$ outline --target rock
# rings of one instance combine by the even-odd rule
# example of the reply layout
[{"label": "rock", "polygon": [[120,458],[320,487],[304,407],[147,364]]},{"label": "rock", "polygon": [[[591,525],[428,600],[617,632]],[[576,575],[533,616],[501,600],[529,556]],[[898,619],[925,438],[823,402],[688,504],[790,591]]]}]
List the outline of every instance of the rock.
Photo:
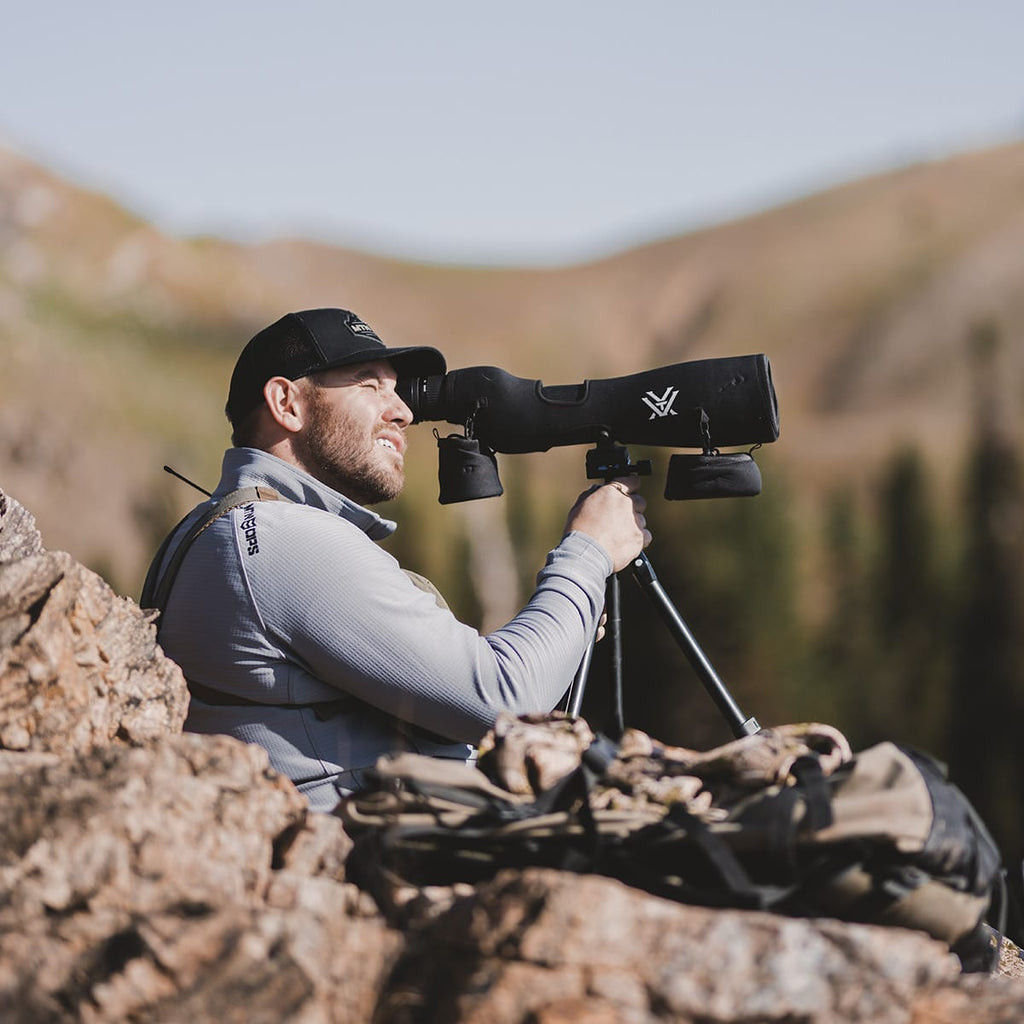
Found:
[{"label": "rock", "polygon": [[1021,985],[1004,980],[971,977],[963,979],[954,986],[943,987],[931,992],[920,994],[913,1000],[911,1024],[1017,1024],[1024,1019],[1021,1000]]},{"label": "rock", "polygon": [[997,972],[1001,977],[1012,978],[1024,983],[1024,952],[1012,941],[1004,938],[1000,951],[1000,959]]},{"label": "rock", "polygon": [[180,668],[158,650],[153,621],[131,601],[117,596],[99,576],[81,566],[65,553],[43,551],[0,564],[0,748],[11,750],[85,752],[114,743],[136,744],[180,732],[187,709],[188,693]]},{"label": "rock", "polygon": [[194,1022],[367,1019],[401,940],[356,888],[344,881],[343,861],[351,844],[338,819],[312,813],[290,782],[270,770],[264,750],[224,737],[180,735],[142,747],[111,746],[71,758],[29,754],[0,754],[0,999],[5,1023],[53,1021],[186,1020]]},{"label": "rock", "polygon": [[[574,1021],[603,1022],[787,1022],[806,1024],[909,1024],[970,1019],[975,1024],[1024,1020],[1024,986],[964,978],[945,946],[918,932],[821,920],[799,920],[751,912],[690,907],[646,895],[608,878],[570,875],[544,868],[505,872],[414,934],[396,965],[374,1020],[392,1022],[477,1022],[491,1024]],[[960,1017],[940,1017],[950,1007],[959,1007]]]},{"label": "rock", "polygon": [[16,501],[0,490],[0,563],[17,560],[40,552],[43,548],[41,537],[35,525],[34,518]]},{"label": "rock", "polygon": [[270,773],[264,751],[223,737],[203,738],[182,734],[139,749],[108,747],[74,758],[0,775],[0,852],[5,866],[0,874],[0,921],[25,920],[47,913],[65,914],[77,907],[130,907],[139,913],[174,901],[216,905],[227,900],[249,902],[266,888],[275,856],[274,843],[304,822],[306,803],[288,781]]}]

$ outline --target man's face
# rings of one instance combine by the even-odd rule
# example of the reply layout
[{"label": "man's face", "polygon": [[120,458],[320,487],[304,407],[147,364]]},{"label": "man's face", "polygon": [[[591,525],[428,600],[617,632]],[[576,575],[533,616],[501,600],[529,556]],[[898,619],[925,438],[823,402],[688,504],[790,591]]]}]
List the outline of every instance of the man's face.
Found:
[{"label": "man's face", "polygon": [[387,361],[376,361],[325,371],[305,380],[307,415],[303,429],[296,441],[296,448],[306,471],[363,506],[393,499],[401,492],[404,481],[405,428],[413,421],[411,412],[395,391],[397,374]]}]

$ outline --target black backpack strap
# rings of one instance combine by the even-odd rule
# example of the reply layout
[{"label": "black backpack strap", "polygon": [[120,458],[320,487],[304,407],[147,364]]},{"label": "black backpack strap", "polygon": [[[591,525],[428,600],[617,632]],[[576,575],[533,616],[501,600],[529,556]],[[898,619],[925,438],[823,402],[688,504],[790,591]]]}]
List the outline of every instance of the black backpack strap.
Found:
[{"label": "black backpack strap", "polygon": [[[163,575],[158,575],[170,542],[177,532],[178,526],[166,538],[154,559],[146,578],[140,599],[141,606],[163,611],[181,565],[193,542],[217,519],[236,508],[258,501],[289,501],[269,487],[249,486],[232,492],[221,499],[198,518],[176,549]],[[159,620],[157,626],[159,632]]]}]

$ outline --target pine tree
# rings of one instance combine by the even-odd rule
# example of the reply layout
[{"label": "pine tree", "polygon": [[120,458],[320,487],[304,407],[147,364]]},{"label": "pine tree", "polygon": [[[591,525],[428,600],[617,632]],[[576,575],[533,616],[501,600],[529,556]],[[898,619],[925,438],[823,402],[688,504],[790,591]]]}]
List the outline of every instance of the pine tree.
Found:
[{"label": "pine tree", "polygon": [[825,597],[829,610],[820,627],[814,660],[815,668],[811,682],[823,713],[816,716],[841,728],[857,746],[876,740],[871,698],[864,692],[874,672],[873,640],[869,613],[870,597],[863,525],[855,495],[848,486],[842,486],[829,495],[825,511],[823,553],[820,572],[827,585]]},{"label": "pine tree", "polygon": [[965,501],[967,518],[965,556],[961,577],[962,600],[958,635],[959,647],[952,697],[949,761],[953,780],[962,787],[992,829],[1005,854],[1018,858],[1024,850],[1024,806],[1018,789],[1024,774],[1024,747],[1019,736],[1024,725],[1024,613],[1024,476],[1019,449],[1006,425],[997,390],[998,333],[991,325],[978,329],[972,337],[975,395],[973,450],[968,461]]},{"label": "pine tree", "polygon": [[890,738],[934,751],[944,743],[950,680],[950,659],[948,598],[937,548],[937,529],[926,467],[918,451],[907,448],[893,456],[884,476],[879,501],[879,540],[872,592],[873,629],[878,666],[873,688],[874,731],[880,736],[886,727]]}]

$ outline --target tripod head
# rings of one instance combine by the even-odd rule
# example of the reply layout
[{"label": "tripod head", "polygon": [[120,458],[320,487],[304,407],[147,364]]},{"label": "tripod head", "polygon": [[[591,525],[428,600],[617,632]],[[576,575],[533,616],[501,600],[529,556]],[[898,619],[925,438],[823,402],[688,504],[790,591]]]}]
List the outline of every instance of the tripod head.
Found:
[{"label": "tripod head", "polygon": [[608,481],[621,477],[632,475],[651,475],[652,465],[650,460],[644,459],[634,463],[627,448],[616,444],[605,434],[595,448],[589,450],[586,455],[586,475],[588,479],[601,479]]}]

